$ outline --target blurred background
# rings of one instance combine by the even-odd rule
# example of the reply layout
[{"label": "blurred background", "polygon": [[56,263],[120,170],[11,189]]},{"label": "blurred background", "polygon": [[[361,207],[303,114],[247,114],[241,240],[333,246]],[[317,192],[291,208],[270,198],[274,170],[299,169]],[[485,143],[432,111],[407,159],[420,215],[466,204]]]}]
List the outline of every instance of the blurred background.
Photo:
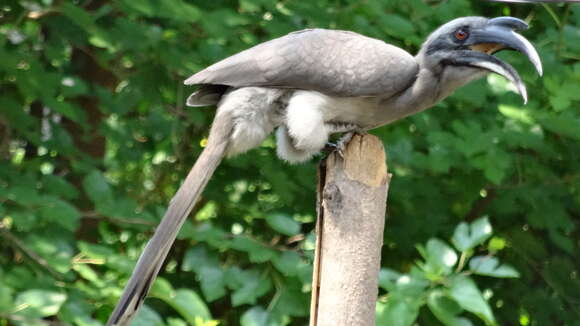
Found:
[{"label": "blurred background", "polygon": [[[215,108],[184,108],[184,100],[194,89],[181,84],[186,77],[214,62],[263,41],[303,28],[316,27],[352,30],[416,52],[427,35],[438,26],[461,15],[514,16],[527,20],[532,28],[522,33],[537,47],[544,64],[544,77],[538,77],[525,57],[518,53],[499,53],[521,73],[531,97],[527,106],[502,78],[494,76],[470,84],[430,110],[371,132],[384,139],[391,178],[376,325],[580,325],[580,231],[580,4],[514,4],[459,0],[365,0],[279,0],[122,0],[116,1],[2,0],[0,12],[0,325],[103,325],[115,305],[141,251],[179,185],[203,148]],[[291,166],[277,159],[271,137],[259,148],[222,163],[184,227],[135,325],[220,325],[267,326],[307,324],[314,239],[316,169],[320,156],[303,165]],[[472,237],[479,221],[493,225],[493,232],[461,249],[456,242],[462,231]],[[454,292],[452,281],[461,275],[477,285],[463,299]],[[475,256],[502,260],[485,273],[465,261]],[[452,250],[461,261],[438,269],[438,254]],[[419,281],[411,291],[399,287],[402,276]]]}]

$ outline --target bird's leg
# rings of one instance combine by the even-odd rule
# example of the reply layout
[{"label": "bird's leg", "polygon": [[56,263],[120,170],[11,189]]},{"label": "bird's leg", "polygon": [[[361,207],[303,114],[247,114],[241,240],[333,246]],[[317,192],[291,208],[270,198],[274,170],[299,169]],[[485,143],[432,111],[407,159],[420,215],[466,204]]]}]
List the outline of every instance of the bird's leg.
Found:
[{"label": "bird's leg", "polygon": [[367,134],[366,130],[362,129],[358,125],[350,123],[327,123],[326,125],[328,130],[331,130],[331,133],[345,132],[345,134],[337,141],[335,143],[331,142],[327,142],[323,152],[329,153],[336,150],[342,158],[343,156],[345,147],[347,143],[351,140],[355,133],[362,134]]},{"label": "bird's leg", "polygon": [[355,133],[358,133],[355,131],[351,131],[346,133],[335,142],[328,142],[324,148],[323,151],[327,154],[329,154],[335,151],[342,157],[344,158],[344,150],[346,146],[347,143],[351,140]]}]

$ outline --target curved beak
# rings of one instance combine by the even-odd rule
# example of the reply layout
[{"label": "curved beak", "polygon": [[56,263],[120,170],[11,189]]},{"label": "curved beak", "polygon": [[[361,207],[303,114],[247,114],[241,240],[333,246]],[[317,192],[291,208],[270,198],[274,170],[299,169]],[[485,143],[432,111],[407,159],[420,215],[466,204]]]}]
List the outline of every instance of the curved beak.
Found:
[{"label": "curved beak", "polygon": [[526,55],[540,76],[542,75],[542,65],[537,51],[527,39],[514,31],[517,30],[524,30],[529,27],[525,22],[519,19],[511,17],[497,17],[489,20],[485,26],[472,30],[469,38],[464,45],[471,50],[463,50],[466,56],[461,56],[458,63],[487,70],[503,76],[513,83],[524,100],[527,104],[527,92],[524,84],[516,70],[509,64],[491,55],[501,50],[508,49],[518,51]]}]

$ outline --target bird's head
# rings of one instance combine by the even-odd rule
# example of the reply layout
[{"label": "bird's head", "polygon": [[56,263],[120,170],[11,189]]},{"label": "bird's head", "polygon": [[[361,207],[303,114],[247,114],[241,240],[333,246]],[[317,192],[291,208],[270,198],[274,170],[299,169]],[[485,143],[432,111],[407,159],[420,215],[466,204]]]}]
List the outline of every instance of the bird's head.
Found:
[{"label": "bird's head", "polygon": [[528,26],[524,21],[511,17],[501,17],[489,19],[482,17],[462,17],[445,24],[432,33],[424,43],[417,57],[425,68],[435,71],[449,83],[454,83],[448,88],[456,88],[476,78],[481,77],[487,73],[492,72],[503,76],[513,83],[519,93],[527,103],[527,92],[525,86],[516,70],[512,66],[493,55],[497,52],[506,49],[515,50],[525,54],[535,67],[540,76],[542,72],[542,66],[538,53],[528,40],[515,31],[528,29]]}]

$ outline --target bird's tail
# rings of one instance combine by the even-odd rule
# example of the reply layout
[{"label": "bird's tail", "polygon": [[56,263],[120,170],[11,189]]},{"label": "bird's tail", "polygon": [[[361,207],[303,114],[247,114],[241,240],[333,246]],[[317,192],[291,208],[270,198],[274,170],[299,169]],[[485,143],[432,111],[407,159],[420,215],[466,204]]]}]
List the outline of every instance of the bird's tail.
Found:
[{"label": "bird's tail", "polygon": [[143,302],[163,263],[182,225],[228,149],[228,145],[233,126],[233,121],[229,112],[218,112],[209,135],[208,143],[181,186],[173,197],[163,218],[139,259],[131,277],[122,294],[121,298],[107,322],[106,326],[124,326],[129,324]]}]

